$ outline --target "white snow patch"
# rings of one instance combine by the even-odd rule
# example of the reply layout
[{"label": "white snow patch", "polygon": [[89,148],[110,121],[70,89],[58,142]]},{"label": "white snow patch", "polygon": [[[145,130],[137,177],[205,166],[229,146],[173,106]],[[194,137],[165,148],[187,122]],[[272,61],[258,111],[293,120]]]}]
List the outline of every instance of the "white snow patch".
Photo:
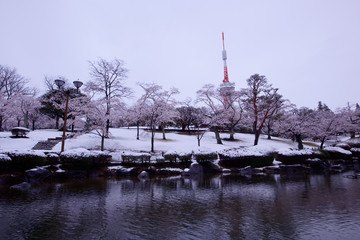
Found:
[{"label": "white snow patch", "polygon": [[4,154],[0,154],[0,162],[6,162],[11,161],[11,159],[8,155]]},{"label": "white snow patch", "polygon": [[164,170],[168,171],[172,172],[170,171],[175,172],[183,172],[184,170],[180,168],[163,168],[160,170]]},{"label": "white snow patch", "polygon": [[253,147],[245,147],[230,149],[221,151],[220,154],[230,157],[234,157],[253,156],[262,156],[267,155],[273,152],[272,150],[268,148],[264,148],[256,146],[251,146]]},{"label": "white snow patch", "polygon": [[325,147],[324,150],[333,152],[337,152],[348,155],[352,155],[351,151],[349,151],[339,147]]},{"label": "white snow patch", "polygon": [[91,152],[88,150],[84,148],[75,148],[77,149],[73,149],[65,151],[62,154],[61,152],[61,156],[67,157],[68,158],[85,157],[89,157],[91,156]]},{"label": "white snow patch", "polygon": [[293,156],[306,155],[310,155],[314,152],[310,149],[304,149],[298,150],[300,149],[295,149],[289,148],[291,149],[281,149],[277,151],[278,153],[278,154],[286,156]]},{"label": "white snow patch", "polygon": [[360,152],[360,148],[351,148],[350,151],[353,152]]},{"label": "white snow patch", "polygon": [[17,156],[32,155],[42,157],[46,157],[46,156],[43,151],[33,150],[11,150],[13,151],[9,151],[8,154],[19,155]]}]

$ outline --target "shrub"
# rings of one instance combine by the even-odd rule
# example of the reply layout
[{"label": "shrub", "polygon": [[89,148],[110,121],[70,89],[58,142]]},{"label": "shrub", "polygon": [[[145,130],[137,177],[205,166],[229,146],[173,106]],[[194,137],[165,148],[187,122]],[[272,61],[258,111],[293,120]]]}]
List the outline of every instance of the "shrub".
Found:
[{"label": "shrub", "polygon": [[219,153],[220,160],[219,164],[226,167],[243,167],[250,166],[254,168],[262,167],[272,165],[274,158],[274,153],[271,151],[258,150],[257,148],[253,147],[243,148],[225,150]]},{"label": "shrub", "polygon": [[345,150],[339,147],[327,147],[322,150],[319,150],[324,154],[326,154],[327,158],[330,159],[343,159],[347,160],[352,158],[352,152],[347,150]]},{"label": "shrub", "polygon": [[6,154],[0,154],[0,173],[3,172],[9,171],[11,168],[12,161],[10,157]]},{"label": "shrub", "polygon": [[60,163],[60,158],[58,154],[52,153],[50,153],[46,155],[47,159],[46,164],[49,165],[55,165]]},{"label": "shrub", "polygon": [[167,152],[163,155],[163,156],[166,161],[175,162],[176,162],[176,161],[179,156],[179,154],[177,152],[169,151]]},{"label": "shrub", "polygon": [[194,153],[194,158],[195,158],[197,162],[202,162],[213,161],[218,159],[218,154],[215,152],[203,152],[199,151]]},{"label": "shrub", "polygon": [[178,155],[180,161],[183,162],[187,162],[191,161],[192,157],[192,153],[179,153],[179,157]]},{"label": "shrub", "polygon": [[350,151],[352,152],[353,156],[358,157],[360,157],[360,148],[351,148]]},{"label": "shrub", "polygon": [[29,151],[13,151],[8,154],[12,160],[12,168],[16,170],[25,170],[33,168],[38,166],[42,166],[46,164],[46,156],[44,153],[31,150]]},{"label": "shrub", "polygon": [[64,167],[65,168],[73,170],[87,170],[95,167],[107,165],[111,160],[111,156],[110,154],[98,151],[91,151],[81,148],[77,148],[79,149],[74,149],[63,152],[60,156],[60,159]]},{"label": "shrub", "polygon": [[287,165],[298,164],[305,164],[307,159],[322,158],[326,158],[325,154],[317,150],[316,151],[309,149],[304,149],[300,150],[296,149],[290,149],[282,149],[275,153],[275,159]]},{"label": "shrub", "polygon": [[143,153],[127,152],[123,152],[122,157],[122,161],[125,163],[139,163],[150,162],[150,159],[151,155],[147,153]]},{"label": "shrub", "polygon": [[93,151],[92,153],[93,161],[93,165],[96,166],[104,166],[108,165],[111,161],[112,160],[112,156],[108,153],[100,151]]},{"label": "shrub", "polygon": [[360,148],[360,138],[353,138],[355,139],[351,139],[345,142],[352,148]]}]

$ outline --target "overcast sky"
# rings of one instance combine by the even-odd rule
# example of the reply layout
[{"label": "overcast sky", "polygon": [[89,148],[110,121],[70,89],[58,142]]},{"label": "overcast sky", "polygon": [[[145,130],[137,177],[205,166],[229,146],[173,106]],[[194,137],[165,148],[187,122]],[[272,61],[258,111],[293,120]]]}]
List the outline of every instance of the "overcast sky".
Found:
[{"label": "overcast sky", "polygon": [[96,61],[99,57],[109,60],[116,58],[124,60],[129,71],[127,83],[136,90],[136,82],[154,82],[166,87],[177,87],[181,93],[178,98],[182,100],[188,97],[195,99],[197,90],[207,83],[220,84],[223,78],[222,45],[221,33],[225,32],[225,42],[228,58],[229,81],[235,82],[237,89],[246,87],[246,79],[256,73],[266,76],[269,82],[279,89],[279,93],[299,107],[303,106],[315,108],[320,100],[333,109],[344,106],[347,102],[354,103],[359,102],[360,81],[359,77],[360,63],[360,0],[265,0],[241,1],[181,0],[175,1],[141,0],[56,0],[0,0],[1,33],[0,38],[0,64],[17,68],[19,73],[29,79],[31,84],[45,92],[43,81],[45,75],[52,77],[64,76],[71,81],[79,79],[86,83],[89,79],[89,61]]}]

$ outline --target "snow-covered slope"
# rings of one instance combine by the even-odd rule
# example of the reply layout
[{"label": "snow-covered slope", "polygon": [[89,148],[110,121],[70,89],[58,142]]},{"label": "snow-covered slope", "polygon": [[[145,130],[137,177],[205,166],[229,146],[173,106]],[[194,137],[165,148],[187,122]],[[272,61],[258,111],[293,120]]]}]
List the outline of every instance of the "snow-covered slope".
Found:
[{"label": "snow-covered slope", "polygon": [[[188,152],[200,150],[205,151],[216,151],[243,146],[253,146],[254,135],[250,134],[235,134],[236,141],[232,142],[223,140],[223,145],[216,144],[214,133],[210,132],[206,132],[201,142],[201,146],[197,147],[197,140],[195,135],[186,135],[173,132],[166,135],[167,140],[162,140],[162,133],[156,133],[155,147],[155,151],[160,152],[174,151],[181,152]],[[140,140],[136,140],[136,129],[132,128],[119,128],[115,129],[111,129],[111,137],[105,140],[105,150],[114,151],[142,151],[149,152],[151,148],[151,133],[141,129],[140,136]],[[10,138],[11,132],[0,132],[0,151],[17,150],[29,150],[39,141],[52,137],[61,137],[61,132],[53,130],[36,130],[29,133],[27,138]],[[80,148],[85,148],[91,150],[99,150],[101,141],[98,135],[89,133],[81,135],[71,139],[66,140],[65,145],[65,150]],[[287,139],[274,138],[271,140],[266,139],[266,136],[261,136],[258,147],[268,150],[275,150],[293,148],[297,148],[297,144]],[[61,142],[52,149],[59,152],[61,148]],[[221,138],[228,138],[228,134],[222,134]]]}]

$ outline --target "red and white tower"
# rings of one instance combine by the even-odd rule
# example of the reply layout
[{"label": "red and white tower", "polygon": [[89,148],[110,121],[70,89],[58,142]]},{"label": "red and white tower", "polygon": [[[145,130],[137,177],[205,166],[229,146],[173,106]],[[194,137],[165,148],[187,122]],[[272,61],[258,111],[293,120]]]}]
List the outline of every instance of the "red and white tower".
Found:
[{"label": "red and white tower", "polygon": [[222,54],[222,58],[224,62],[224,78],[223,83],[228,82],[229,82],[228,75],[227,63],[226,62],[227,58],[227,54],[225,49],[224,36],[224,32],[222,32],[223,49]]},{"label": "red and white tower", "polygon": [[224,77],[223,82],[220,86],[220,93],[223,98],[224,98],[224,102],[225,104],[230,102],[231,100],[231,96],[233,93],[235,89],[234,83],[230,83],[229,81],[227,65],[226,59],[227,61],[227,54],[225,49],[224,36],[224,32],[222,32],[223,47],[222,54],[222,58],[224,62]]}]

